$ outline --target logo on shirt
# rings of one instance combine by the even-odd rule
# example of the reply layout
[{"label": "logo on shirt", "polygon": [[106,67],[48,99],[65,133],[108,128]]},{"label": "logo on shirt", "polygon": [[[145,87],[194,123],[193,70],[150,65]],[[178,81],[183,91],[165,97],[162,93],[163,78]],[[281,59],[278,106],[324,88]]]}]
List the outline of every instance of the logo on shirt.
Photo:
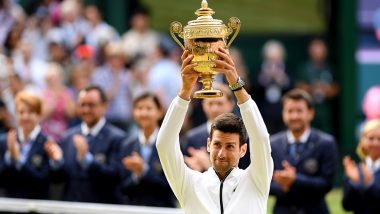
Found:
[{"label": "logo on shirt", "polygon": [[318,171],[319,167],[318,161],[316,159],[310,158],[312,159],[308,159],[305,161],[303,166],[306,172],[310,174],[314,174]]},{"label": "logo on shirt", "polygon": [[106,157],[103,153],[99,153],[95,155],[94,158],[95,161],[101,164],[105,164],[107,159]]},{"label": "logo on shirt", "polygon": [[36,154],[32,156],[31,161],[32,165],[36,168],[37,168],[41,167],[42,163],[42,156],[38,154]]}]

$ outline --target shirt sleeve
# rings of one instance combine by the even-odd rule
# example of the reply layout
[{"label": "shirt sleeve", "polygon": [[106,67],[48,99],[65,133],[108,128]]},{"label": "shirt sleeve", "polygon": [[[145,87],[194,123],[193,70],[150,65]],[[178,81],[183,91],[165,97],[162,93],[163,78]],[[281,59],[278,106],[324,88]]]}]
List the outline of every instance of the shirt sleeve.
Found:
[{"label": "shirt sleeve", "polygon": [[256,104],[252,99],[250,99],[244,103],[239,105],[242,116],[248,135],[250,139],[250,153],[251,165],[247,169],[247,171],[250,175],[253,181],[261,192],[261,193],[265,195],[269,194],[270,182],[272,178],[273,172],[273,161],[271,155],[271,150],[269,136],[267,129],[262,117]]},{"label": "shirt sleeve", "polygon": [[184,196],[184,186],[190,185],[188,184],[184,185],[187,179],[188,171],[189,170],[185,164],[182,153],[180,149],[179,134],[185,118],[189,103],[189,101],[184,100],[177,96],[172,102],[167,112],[159,132],[158,135],[156,144],[158,152],[159,157],[166,177],[173,191],[180,203],[184,202],[183,194]]}]

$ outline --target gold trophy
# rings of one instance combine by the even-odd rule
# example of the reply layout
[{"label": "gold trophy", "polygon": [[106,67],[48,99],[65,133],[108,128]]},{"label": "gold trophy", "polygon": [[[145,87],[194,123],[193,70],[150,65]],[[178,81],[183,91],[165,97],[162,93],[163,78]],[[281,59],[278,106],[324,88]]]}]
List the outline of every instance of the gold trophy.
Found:
[{"label": "gold trophy", "polygon": [[[196,91],[193,95],[194,98],[211,98],[224,96],[222,92],[213,88],[212,85],[216,72],[211,69],[215,67],[215,63],[210,60],[219,57],[213,52],[220,47],[228,48],[237,35],[240,29],[240,20],[235,17],[230,17],[227,27],[221,20],[215,19],[211,16],[216,13],[210,8],[209,8],[206,0],[202,0],[201,7],[194,13],[199,17],[195,20],[188,21],[188,25],[183,28],[181,23],[177,21],[172,22],[170,26],[170,32],[172,37],[180,46],[184,50],[189,50],[190,54],[195,55],[191,63],[199,63],[194,69],[201,73],[199,82],[202,82],[202,90]],[[179,41],[175,34],[184,40],[184,45]],[[232,34],[235,29],[235,32],[227,44],[228,36]]]}]

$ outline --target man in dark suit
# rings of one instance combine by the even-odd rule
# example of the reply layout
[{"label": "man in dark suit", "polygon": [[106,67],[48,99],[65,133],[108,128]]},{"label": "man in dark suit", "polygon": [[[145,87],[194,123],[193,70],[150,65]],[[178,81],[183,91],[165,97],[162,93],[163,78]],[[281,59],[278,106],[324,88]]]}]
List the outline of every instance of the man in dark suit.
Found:
[{"label": "man in dark suit", "polygon": [[[55,172],[55,178],[59,180],[63,178],[65,183],[64,194],[63,199],[69,201],[89,202],[110,203],[121,203],[121,194],[117,188],[120,181],[120,146],[125,137],[125,133],[105,121],[104,115],[107,110],[107,101],[105,93],[98,86],[90,86],[80,91],[78,98],[78,106],[80,116],[83,122],[78,126],[71,129],[64,138],[60,145],[64,154],[60,156],[49,155],[55,157],[56,166],[52,168]],[[50,143],[47,147],[48,152],[56,154],[58,146]]]},{"label": "man in dark suit", "polygon": [[[223,96],[218,98],[208,98],[202,100],[202,108],[206,116],[207,120],[206,122],[194,128],[189,130],[186,136],[186,141],[183,148],[183,153],[185,156],[185,161],[188,166],[193,169],[199,171],[203,171],[207,170],[210,166],[210,161],[209,156],[206,150],[207,140],[209,136],[212,121],[218,116],[224,113],[229,113],[234,110],[235,104],[234,96],[229,88],[225,85],[219,84],[215,84],[215,88],[220,90],[223,92]],[[239,162],[239,168],[245,169],[250,163],[249,154],[246,154]]]},{"label": "man in dark suit", "polygon": [[273,212],[277,214],[289,214],[287,213],[306,214],[322,214],[329,213],[325,200],[326,194],[332,189],[337,165],[337,150],[334,138],[328,134],[312,128],[310,124],[314,116],[314,111],[311,96],[305,91],[298,89],[294,89],[285,94],[282,99],[282,114],[287,130],[277,133],[271,137],[272,156],[274,161],[274,172],[270,190],[270,194],[275,196],[277,200],[274,207]]}]

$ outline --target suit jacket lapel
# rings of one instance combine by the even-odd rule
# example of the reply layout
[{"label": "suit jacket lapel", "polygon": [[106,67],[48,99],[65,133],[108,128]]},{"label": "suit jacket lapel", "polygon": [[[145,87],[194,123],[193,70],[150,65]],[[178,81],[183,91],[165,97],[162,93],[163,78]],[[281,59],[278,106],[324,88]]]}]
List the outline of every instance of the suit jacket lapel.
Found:
[{"label": "suit jacket lapel", "polygon": [[310,157],[310,153],[312,153],[314,149],[316,143],[318,139],[318,136],[315,130],[313,129],[311,129],[310,135],[307,140],[304,146],[303,152],[300,155],[300,161],[306,159],[304,158]]}]

